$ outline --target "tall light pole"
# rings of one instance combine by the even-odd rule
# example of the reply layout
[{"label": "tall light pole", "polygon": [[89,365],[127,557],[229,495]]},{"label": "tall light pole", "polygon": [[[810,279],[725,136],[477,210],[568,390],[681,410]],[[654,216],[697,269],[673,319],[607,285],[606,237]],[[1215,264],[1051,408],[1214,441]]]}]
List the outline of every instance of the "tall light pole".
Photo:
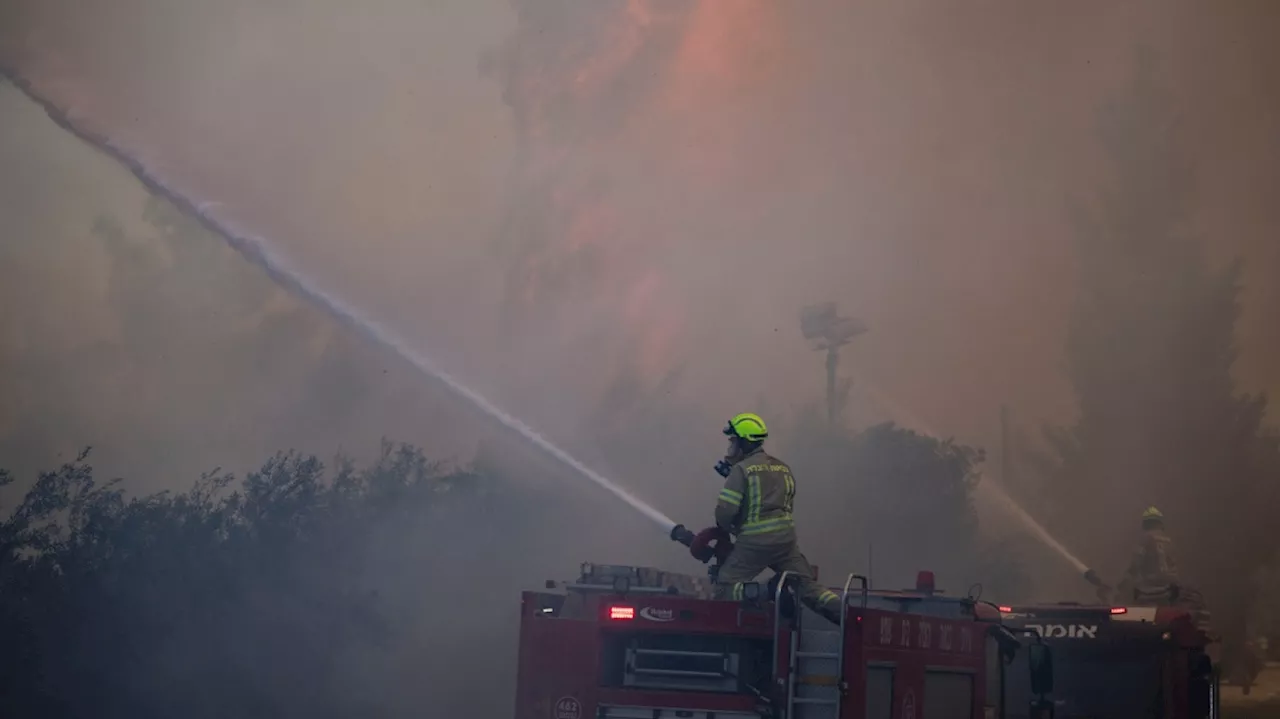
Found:
[{"label": "tall light pole", "polygon": [[800,314],[801,331],[805,339],[811,341],[814,350],[826,352],[826,367],[827,381],[826,396],[828,420],[831,425],[835,427],[840,403],[836,387],[836,376],[839,348],[848,343],[855,337],[868,331],[867,327],[857,319],[838,316],[836,302],[831,301],[804,307]]}]

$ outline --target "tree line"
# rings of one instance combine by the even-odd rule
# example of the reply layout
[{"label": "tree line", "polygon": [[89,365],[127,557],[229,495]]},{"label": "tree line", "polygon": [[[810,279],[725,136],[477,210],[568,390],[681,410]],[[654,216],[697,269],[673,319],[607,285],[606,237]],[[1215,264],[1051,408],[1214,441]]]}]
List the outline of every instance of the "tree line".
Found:
[{"label": "tree line", "polygon": [[1273,526],[1280,507],[1280,435],[1266,423],[1267,397],[1242,389],[1234,373],[1243,283],[1243,259],[1215,262],[1195,212],[1198,196],[1195,158],[1187,154],[1178,96],[1164,81],[1154,57],[1140,51],[1130,85],[1098,112],[1097,135],[1109,172],[1097,190],[1080,196],[1069,205],[1076,238],[1078,288],[1066,343],[1066,370],[1077,398],[1079,415],[1071,425],[1044,427],[1039,439],[1022,442],[1020,496],[1070,545],[1089,555],[1110,576],[1118,579],[1139,539],[1139,514],[1150,505],[1161,509],[1174,539],[1183,582],[1203,591],[1226,645],[1228,660],[1240,653],[1261,602],[1256,574],[1276,565],[1280,541]]},{"label": "tree line", "polygon": [[[242,478],[223,472],[206,473],[186,491],[131,496],[122,480],[100,481],[86,452],[57,469],[40,474],[0,527],[0,714],[17,718],[419,716],[422,712],[497,717],[511,712],[519,590],[535,588],[539,577],[567,578],[581,560],[631,562],[693,572],[703,569],[641,521],[632,529],[618,506],[601,497],[526,487],[524,473],[505,474],[500,462],[481,456],[470,469],[434,463],[412,445],[385,443],[375,461],[360,467],[340,456],[329,462],[294,452],[279,453]],[[977,541],[975,522],[965,509],[973,478],[973,452],[887,424],[829,444],[867,480],[842,485],[849,506],[880,507],[885,524],[864,528],[855,520],[810,533],[815,545],[853,546],[868,531],[887,530],[886,543],[902,545],[896,557],[913,563],[951,560]],[[911,544],[911,527],[937,521],[940,508],[956,517],[935,539],[952,545],[944,558],[922,543]],[[708,523],[716,482],[707,482],[703,505]],[[919,492],[940,497],[934,503],[911,503]],[[15,477],[3,471],[0,481],[11,490]]]}]

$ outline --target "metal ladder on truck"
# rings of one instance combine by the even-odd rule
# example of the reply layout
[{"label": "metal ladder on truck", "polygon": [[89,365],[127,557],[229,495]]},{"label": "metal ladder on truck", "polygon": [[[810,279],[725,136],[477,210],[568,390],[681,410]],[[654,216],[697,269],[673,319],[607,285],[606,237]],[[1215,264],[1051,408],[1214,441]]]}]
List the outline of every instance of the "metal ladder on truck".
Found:
[{"label": "metal ladder on truck", "polygon": [[[788,573],[783,573],[779,580],[775,598],[774,645],[776,649],[780,638],[781,614],[784,592],[792,591],[795,611],[788,653],[789,660],[784,719],[836,719],[840,717],[842,700],[848,688],[844,678],[844,643],[850,587],[855,580],[860,582],[861,604],[865,609],[867,602],[867,580],[863,575],[850,574],[846,580],[841,597],[840,624],[834,630],[828,620],[802,604],[788,585]],[[778,676],[776,663],[779,653],[775,650],[774,676]]]}]

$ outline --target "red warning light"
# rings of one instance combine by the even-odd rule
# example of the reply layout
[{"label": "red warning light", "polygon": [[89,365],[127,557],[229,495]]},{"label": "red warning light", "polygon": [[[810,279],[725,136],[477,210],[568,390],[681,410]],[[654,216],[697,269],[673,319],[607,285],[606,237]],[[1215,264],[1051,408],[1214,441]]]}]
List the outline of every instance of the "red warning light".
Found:
[{"label": "red warning light", "polygon": [[1109,610],[1111,615],[1118,615],[1127,613],[1127,607],[1113,607]]},{"label": "red warning light", "polygon": [[1002,613],[1012,613],[1014,609],[1010,606],[1001,605],[996,608]]},{"label": "red warning light", "polygon": [[916,588],[917,591],[925,593],[931,593],[935,591],[935,579],[933,571],[922,570],[917,573]]},{"label": "red warning light", "polygon": [[635,616],[635,608],[632,606],[611,606],[609,610],[609,618],[612,620],[632,620]]}]

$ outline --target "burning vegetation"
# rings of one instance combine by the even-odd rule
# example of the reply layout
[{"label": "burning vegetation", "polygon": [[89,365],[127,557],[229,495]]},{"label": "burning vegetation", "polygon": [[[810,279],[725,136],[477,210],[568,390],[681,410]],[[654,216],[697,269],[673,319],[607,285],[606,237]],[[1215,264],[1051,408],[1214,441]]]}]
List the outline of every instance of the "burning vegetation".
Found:
[{"label": "burning vegetation", "polygon": [[[499,646],[512,628],[496,621],[536,566],[575,562],[582,537],[611,537],[616,550],[647,562],[652,549],[616,527],[609,509],[575,499],[573,490],[534,491],[521,480],[552,471],[526,463],[519,449],[503,447],[502,470],[446,469],[412,447],[388,448],[364,470],[341,458],[329,469],[306,455],[281,454],[242,481],[215,472],[184,493],[129,498],[79,460],[41,476],[0,530],[0,627],[15,647],[4,666],[0,713],[16,716],[165,715],[414,715],[426,704],[457,715],[503,714],[511,666],[480,686],[456,680],[488,661],[468,652],[478,635]],[[516,31],[480,62],[511,112],[515,149],[493,251],[503,268],[507,331],[564,363],[573,390],[599,401],[578,438],[629,479],[645,477],[664,510],[706,514],[713,485],[687,476],[708,469],[705,409],[681,394],[684,360],[704,345],[696,327],[733,301],[706,297],[689,248],[748,264],[767,256],[733,234],[734,223],[752,223],[751,202],[774,193],[799,206],[803,192],[777,193],[773,172],[795,158],[761,138],[785,135],[767,105],[795,98],[783,77],[795,16],[770,0],[514,0]],[[1100,145],[1114,165],[1113,185],[1077,213],[1078,297],[1066,343],[1068,371],[1080,417],[1012,449],[1004,480],[1056,536],[1113,577],[1119,573],[1140,508],[1155,502],[1168,512],[1189,582],[1202,587],[1233,646],[1244,645],[1256,600],[1251,574],[1275,565],[1280,442],[1266,424],[1266,399],[1243,391],[1232,374],[1242,278],[1239,265],[1213,263],[1186,215],[1196,196],[1191,168],[1154,75],[1144,75],[1103,113]],[[844,393],[823,412],[790,405],[769,414],[802,485],[797,516],[816,563],[839,571],[875,561],[885,583],[904,582],[922,565],[937,569],[948,590],[981,579],[989,598],[1013,601],[1030,593],[1025,537],[999,541],[983,533],[972,505],[987,455],[979,449],[884,422],[852,427],[840,420]],[[114,295],[126,333],[144,334],[151,316],[188,328],[182,340],[209,367],[269,367],[274,393],[218,391],[217,420],[245,415],[337,436],[409,391],[404,384],[373,394],[368,377],[395,366],[383,351],[342,345],[332,352],[306,352],[338,333],[327,317],[283,311],[276,322],[237,325],[236,345],[207,333],[207,307],[172,303],[174,280],[130,248],[122,227],[108,218],[93,229],[113,251]],[[190,385],[195,357],[168,363],[165,345],[126,340],[111,349],[91,348],[63,364],[83,374],[129,364],[129,381],[159,396],[161,383]],[[154,198],[145,217],[166,243],[215,241]],[[207,428],[184,439],[168,426],[156,429],[143,451],[206,455],[212,442]],[[482,583],[474,568],[486,562],[505,576],[506,586],[462,586],[450,597],[469,606],[462,622],[438,590],[442,575]],[[0,447],[33,446],[63,420],[22,423]],[[436,393],[419,416],[444,425],[463,411]],[[145,423],[139,395],[98,423]],[[174,265],[207,282],[210,264],[199,255],[177,253]],[[13,372],[25,384],[55,363],[33,354]],[[262,318],[266,299],[241,295],[241,315]],[[749,311],[779,299],[748,297]],[[210,678],[243,691],[210,691]],[[584,528],[569,507],[592,516]]]},{"label": "burning vegetation", "polygon": [[[610,366],[629,365],[653,382],[677,365],[690,287],[671,258],[680,256],[682,244],[703,240],[671,218],[689,217],[688,197],[714,195],[754,171],[740,160],[750,153],[742,127],[750,124],[750,114],[736,117],[724,106],[768,77],[761,56],[778,43],[774,5],[761,1],[672,3],[634,0],[583,4],[563,1],[515,1],[519,22],[514,35],[482,60],[482,69],[501,83],[503,101],[511,108],[517,150],[508,183],[508,209],[499,229],[498,252],[512,258],[507,281],[509,319],[516,324],[545,315],[573,318],[556,324],[569,342],[590,343],[594,352],[612,352]],[[543,332],[548,323],[532,323]]]}]

